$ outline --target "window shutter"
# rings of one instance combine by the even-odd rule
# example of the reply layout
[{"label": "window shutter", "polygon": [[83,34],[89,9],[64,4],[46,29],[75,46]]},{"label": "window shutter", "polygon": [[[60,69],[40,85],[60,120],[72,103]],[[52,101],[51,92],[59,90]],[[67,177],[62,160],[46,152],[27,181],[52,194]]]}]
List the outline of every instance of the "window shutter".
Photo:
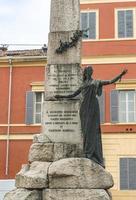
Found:
[{"label": "window shutter", "polygon": [[131,10],[127,10],[126,13],[126,37],[133,37],[133,11]]},{"label": "window shutter", "polygon": [[119,91],[117,90],[113,90],[111,91],[110,100],[110,110],[111,122],[113,123],[117,123],[119,120]]},{"label": "window shutter", "polygon": [[120,38],[124,38],[125,36],[125,11],[118,11],[118,37]]},{"label": "window shutter", "polygon": [[96,39],[96,13],[94,12],[90,12],[89,15],[89,38],[92,39]]},{"label": "window shutter", "polygon": [[33,120],[34,108],[34,92],[30,91],[29,90],[26,94],[26,124],[33,124]]},{"label": "window shutter", "polygon": [[129,158],[129,189],[136,189],[136,158]]},{"label": "window shutter", "polygon": [[129,176],[128,178],[129,172],[129,164],[128,166],[129,159],[125,158],[121,158],[120,161],[120,189],[124,190],[129,189],[129,182],[128,184]]},{"label": "window shutter", "polygon": [[99,104],[100,112],[100,122],[103,123],[105,122],[105,92],[103,91],[101,96],[98,97]]},{"label": "window shutter", "polygon": [[[88,28],[88,13],[81,13],[81,30],[86,30]],[[83,38],[87,38],[87,36],[85,36],[83,35]],[[88,34],[88,32],[86,34]],[[89,36],[88,37],[89,37]]]}]

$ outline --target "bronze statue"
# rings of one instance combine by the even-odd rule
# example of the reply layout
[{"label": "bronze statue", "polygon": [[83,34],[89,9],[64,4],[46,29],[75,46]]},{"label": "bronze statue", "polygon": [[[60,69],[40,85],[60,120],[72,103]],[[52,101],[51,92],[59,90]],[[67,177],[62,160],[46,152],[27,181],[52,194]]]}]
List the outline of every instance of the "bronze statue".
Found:
[{"label": "bronze statue", "polygon": [[82,100],[80,109],[80,113],[81,127],[83,134],[83,151],[86,158],[91,159],[99,164],[104,167],[103,157],[102,146],[101,136],[100,119],[100,114],[98,100],[96,95],[101,96],[102,92],[102,86],[114,83],[120,79],[121,79],[121,77],[127,73],[126,69],[121,72],[123,73],[121,73],[113,79],[111,80],[93,80],[92,76],[93,72],[93,67],[89,66],[84,69],[83,76],[83,83],[79,89],[72,94],[70,95],[57,95],[54,97],[58,99],[63,98],[72,98],[80,94],[81,92],[82,96]]}]

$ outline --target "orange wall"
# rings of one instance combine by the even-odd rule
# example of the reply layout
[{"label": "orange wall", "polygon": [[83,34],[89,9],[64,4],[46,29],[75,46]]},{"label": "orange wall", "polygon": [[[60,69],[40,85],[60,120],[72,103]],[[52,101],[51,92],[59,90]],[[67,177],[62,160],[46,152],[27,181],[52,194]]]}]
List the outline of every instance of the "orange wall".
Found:
[{"label": "orange wall", "polygon": [[[43,81],[44,81],[44,67],[35,67],[31,66],[33,67],[13,67],[12,78],[12,85],[11,106],[11,124],[25,124],[25,115],[26,95],[26,91],[32,90],[30,85],[32,82]],[[7,124],[8,112],[8,95],[9,75],[9,68],[5,67],[0,67],[0,98],[1,96],[0,105],[0,111],[1,109],[0,116],[0,124]],[[25,127],[11,127],[10,130],[11,133],[39,133],[40,131],[40,127],[32,127],[29,126]],[[4,127],[0,127],[0,134],[5,134],[7,131],[7,127],[2,126]]]},{"label": "orange wall", "polygon": [[7,122],[8,106],[7,107],[8,103],[8,90],[9,74],[9,69],[7,68],[0,68],[0,124],[8,123]]},{"label": "orange wall", "polygon": [[5,172],[6,154],[6,142],[4,141],[0,141],[0,155],[3,155],[1,156],[0,157],[0,179],[11,179],[15,178],[15,174],[20,171],[22,164],[27,164],[28,160],[28,154],[30,146],[32,142],[30,141],[11,141],[10,144],[10,148],[9,165],[9,175],[7,176],[6,177]]}]

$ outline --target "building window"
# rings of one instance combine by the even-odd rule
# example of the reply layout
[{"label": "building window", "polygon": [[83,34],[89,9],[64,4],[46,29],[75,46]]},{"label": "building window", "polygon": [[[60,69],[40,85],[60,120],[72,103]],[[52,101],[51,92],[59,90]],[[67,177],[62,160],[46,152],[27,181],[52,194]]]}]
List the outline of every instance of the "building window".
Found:
[{"label": "building window", "polygon": [[35,92],[34,105],[34,122],[35,124],[40,123],[41,123],[42,115],[42,110],[44,98],[44,93],[42,92]]},{"label": "building window", "polygon": [[120,9],[122,10],[117,10],[117,37],[120,38],[130,38],[134,37],[134,10],[132,9]]},{"label": "building window", "polygon": [[83,39],[97,39],[98,37],[98,12],[96,11],[92,11],[88,12],[82,12],[81,15],[81,30],[87,30],[87,32],[83,35]]},{"label": "building window", "polygon": [[124,123],[134,122],[136,121],[135,118],[135,112],[136,108],[135,103],[135,91],[120,91],[119,94],[119,122],[123,122],[121,123],[126,122]]},{"label": "building window", "polygon": [[120,189],[123,190],[135,190],[136,188],[136,158],[120,158]]}]

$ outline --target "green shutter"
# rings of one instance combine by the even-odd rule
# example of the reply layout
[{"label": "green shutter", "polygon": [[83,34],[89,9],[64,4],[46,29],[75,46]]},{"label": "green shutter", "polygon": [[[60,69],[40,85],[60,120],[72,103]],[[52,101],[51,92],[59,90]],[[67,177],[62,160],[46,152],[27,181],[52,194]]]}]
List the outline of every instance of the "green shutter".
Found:
[{"label": "green shutter", "polygon": [[118,11],[118,37],[120,38],[124,38],[125,36],[125,11]]},{"label": "green shutter", "polygon": [[129,159],[127,158],[120,158],[120,188],[121,190],[125,190],[129,189]]},{"label": "green shutter", "polygon": [[111,91],[110,100],[110,111],[111,121],[112,123],[116,123],[119,122],[119,91],[117,90],[113,90]]},{"label": "green shutter", "polygon": [[89,39],[96,39],[96,12],[90,12],[89,15]]},{"label": "green shutter", "polygon": [[26,120],[25,118],[26,124],[33,124],[33,120],[34,110],[34,92],[30,91],[29,90],[26,94]]}]

